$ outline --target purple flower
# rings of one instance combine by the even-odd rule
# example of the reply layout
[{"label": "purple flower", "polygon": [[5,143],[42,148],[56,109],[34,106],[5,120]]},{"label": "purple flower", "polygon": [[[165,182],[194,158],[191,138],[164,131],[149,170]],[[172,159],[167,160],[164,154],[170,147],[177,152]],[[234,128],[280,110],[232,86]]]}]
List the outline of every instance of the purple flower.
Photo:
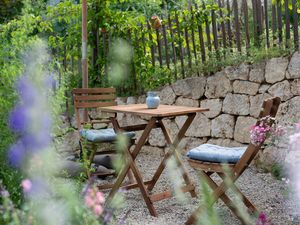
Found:
[{"label": "purple flower", "polygon": [[20,141],[13,145],[12,145],[8,151],[8,156],[7,154],[8,161],[12,166],[16,167],[20,167],[25,157],[26,153],[26,149],[25,149],[23,144]]},{"label": "purple flower", "polygon": [[38,133],[34,134],[28,133],[24,135],[20,138],[20,140],[26,149],[28,149],[29,152],[36,152],[41,150],[45,148],[49,145],[51,141],[51,137],[48,131],[47,130],[45,131],[41,131]]},{"label": "purple flower", "polygon": [[29,120],[26,108],[22,105],[17,105],[10,114],[9,121],[9,125],[10,129],[17,133],[20,132],[20,133],[25,132],[28,127],[29,121]]},{"label": "purple flower", "polygon": [[17,83],[17,89],[19,92],[21,102],[27,105],[33,105],[38,95],[38,93],[36,89],[33,84],[28,77],[24,76],[22,77],[21,77]]}]

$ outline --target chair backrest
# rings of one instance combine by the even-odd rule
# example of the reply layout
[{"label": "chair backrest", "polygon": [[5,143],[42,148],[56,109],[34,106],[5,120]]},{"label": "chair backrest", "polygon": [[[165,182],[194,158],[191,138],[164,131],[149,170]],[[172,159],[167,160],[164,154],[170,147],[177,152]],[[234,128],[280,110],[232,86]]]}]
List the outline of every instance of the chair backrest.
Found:
[{"label": "chair backrest", "polygon": [[[257,146],[251,143],[250,143],[245,152],[235,166],[235,172],[241,173],[249,166],[251,162],[257,154],[263,144],[263,142]],[[274,97],[264,100],[256,125],[257,124],[259,124],[261,118],[268,116],[270,116],[274,119],[276,115],[281,101],[282,100],[278,97]],[[271,121],[272,124],[275,121]]]},{"label": "chair backrest", "polygon": [[[116,105],[116,92],[115,88],[75,88],[72,92],[76,117],[77,125],[78,129],[81,129],[83,124],[90,121],[88,117],[86,122],[84,116],[82,116],[80,111],[83,109],[94,109],[99,107],[112,106]],[[93,123],[97,123],[99,121],[92,121]]]}]

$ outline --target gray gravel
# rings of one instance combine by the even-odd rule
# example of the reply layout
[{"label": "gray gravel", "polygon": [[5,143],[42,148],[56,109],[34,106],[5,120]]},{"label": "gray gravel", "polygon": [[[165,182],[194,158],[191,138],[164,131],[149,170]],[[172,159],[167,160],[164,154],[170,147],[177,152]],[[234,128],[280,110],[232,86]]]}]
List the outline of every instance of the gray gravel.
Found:
[{"label": "gray gravel", "polygon": [[[297,219],[296,211],[299,211],[289,196],[290,192],[288,186],[285,182],[275,179],[271,174],[258,172],[255,167],[251,165],[237,181],[238,186],[242,191],[261,211],[265,212],[272,223],[279,225],[293,225],[300,224],[299,219]],[[138,189],[125,191],[125,198],[124,207],[117,214],[118,221],[122,218],[126,217],[125,224],[140,225],[178,225],[183,224],[199,203],[201,196],[200,192],[197,198],[192,198],[188,193],[184,193],[185,201],[181,201],[175,197],[154,203],[156,209],[158,214],[157,218],[150,215],[140,192]],[[142,150],[136,161],[140,168],[145,179],[149,179],[152,175],[157,167],[162,157],[162,152],[155,152],[147,150]],[[226,206],[220,200],[214,206],[218,213],[219,217],[220,223],[226,225],[232,225],[241,224]],[[161,191],[171,189],[174,182],[170,180],[168,172],[165,170],[158,182],[156,187],[153,192]],[[195,171],[185,161],[185,165],[192,179],[195,183],[197,187],[198,192],[200,181]]]}]

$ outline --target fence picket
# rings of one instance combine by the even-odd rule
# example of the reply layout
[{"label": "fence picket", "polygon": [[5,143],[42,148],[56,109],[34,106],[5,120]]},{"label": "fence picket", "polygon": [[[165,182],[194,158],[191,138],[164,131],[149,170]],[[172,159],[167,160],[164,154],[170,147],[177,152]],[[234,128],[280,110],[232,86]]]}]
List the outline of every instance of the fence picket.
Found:
[{"label": "fence picket", "polygon": [[183,52],[181,38],[181,32],[179,22],[178,15],[179,14],[175,13],[175,18],[177,29],[177,33],[179,41],[178,40],[179,48],[179,52],[181,67],[182,78],[185,78],[184,60],[183,56]]},{"label": "fence picket", "polygon": [[174,74],[176,80],[177,78],[177,61],[176,52],[174,40],[173,28],[172,25],[170,15],[168,15],[168,22],[170,33],[171,38],[172,50],[172,59],[174,67]]},{"label": "fence picket", "polygon": [[224,19],[223,12],[224,4],[224,0],[222,0],[222,3],[221,0],[218,0],[219,12],[220,17],[221,21],[221,29],[222,33],[223,47],[225,48],[227,47],[226,40],[226,33]]},{"label": "fence picket", "polygon": [[276,8],[274,4],[272,4],[272,25],[273,41],[273,46],[276,46],[276,42],[277,38],[276,34],[277,30],[277,21]]},{"label": "fence picket", "polygon": [[230,4],[229,0],[227,0],[227,9],[228,13],[227,16],[229,19],[227,21],[227,31],[228,35],[229,43],[230,48],[232,48],[232,38],[231,23],[231,11]]},{"label": "fence picket", "polygon": [[190,10],[192,23],[191,21],[191,37],[192,41],[193,51],[194,56],[196,65],[198,65],[198,61],[197,52],[195,40],[195,34],[194,23],[195,25],[194,21],[195,21],[193,8],[191,5]]},{"label": "fence picket", "polygon": [[299,42],[298,25],[298,16],[297,11],[296,0],[292,0],[292,4],[293,18],[293,25],[294,41],[295,49],[299,50]]},{"label": "fence picket", "polygon": [[162,67],[162,54],[161,45],[160,32],[160,28],[155,29],[156,32],[157,44],[159,59],[160,67]]},{"label": "fence picket", "polygon": [[201,58],[202,62],[205,62],[206,60],[206,53],[204,39],[203,34],[202,21],[198,18],[200,18],[197,4],[195,4],[195,9],[197,9],[197,21],[198,33],[200,45],[201,54]]},{"label": "fence picket", "polygon": [[278,32],[279,44],[281,44],[283,40],[282,33],[282,7],[281,2],[280,0],[277,4],[277,11],[278,27]]},{"label": "fence picket", "polygon": [[269,26],[268,11],[268,0],[264,0],[264,6],[265,14],[264,12],[265,16],[265,22],[266,38],[266,44],[268,48],[270,47],[269,32]]},{"label": "fence picket", "polygon": [[235,19],[235,24],[236,40],[237,48],[240,53],[241,51],[241,47],[240,30],[240,25],[239,21],[238,8],[237,0],[233,0],[234,15]]},{"label": "fence picket", "polygon": [[[205,14],[205,26],[207,39],[207,43],[209,51],[213,50],[212,49],[211,44],[210,27],[209,20],[208,21],[208,16],[209,15]],[[204,13],[206,9],[206,7],[204,1],[202,2],[203,8]]]}]

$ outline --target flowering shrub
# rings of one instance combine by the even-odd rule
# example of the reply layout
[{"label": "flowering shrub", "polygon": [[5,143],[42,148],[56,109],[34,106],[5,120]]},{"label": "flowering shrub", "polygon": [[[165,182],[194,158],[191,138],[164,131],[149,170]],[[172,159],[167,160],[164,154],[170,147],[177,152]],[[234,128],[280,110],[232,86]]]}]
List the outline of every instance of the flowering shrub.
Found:
[{"label": "flowering shrub", "polygon": [[258,124],[252,126],[250,132],[250,140],[253,145],[258,146],[262,143],[264,142],[264,141],[272,130],[271,123],[272,119],[273,120],[275,119],[267,115],[267,117],[264,117],[259,120]]}]

